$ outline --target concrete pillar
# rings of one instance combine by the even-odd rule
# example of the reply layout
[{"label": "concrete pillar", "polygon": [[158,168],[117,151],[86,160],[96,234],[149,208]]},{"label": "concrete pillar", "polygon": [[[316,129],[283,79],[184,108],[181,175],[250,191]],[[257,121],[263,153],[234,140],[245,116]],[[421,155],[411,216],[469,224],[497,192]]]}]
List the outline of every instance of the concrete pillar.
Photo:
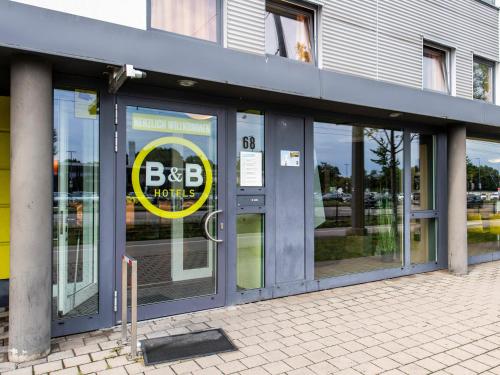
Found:
[{"label": "concrete pillar", "polygon": [[468,271],[467,227],[467,200],[466,177],[466,130],[465,126],[457,126],[449,129],[448,134],[448,265],[450,273],[457,275],[465,275]]},{"label": "concrete pillar", "polygon": [[9,325],[9,360],[15,362],[31,361],[46,356],[50,350],[51,324],[51,263],[52,241],[52,126],[52,96],[52,74],[50,65],[34,57],[24,56],[15,56],[11,63],[11,170],[10,193],[11,204],[10,217],[10,274]]}]

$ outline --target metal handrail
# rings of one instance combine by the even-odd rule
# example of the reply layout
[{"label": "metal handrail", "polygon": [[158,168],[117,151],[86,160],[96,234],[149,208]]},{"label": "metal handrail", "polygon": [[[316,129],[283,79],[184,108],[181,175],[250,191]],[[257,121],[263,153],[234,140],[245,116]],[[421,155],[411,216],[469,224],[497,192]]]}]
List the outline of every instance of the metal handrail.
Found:
[{"label": "metal handrail", "polygon": [[123,254],[122,259],[122,320],[121,325],[122,327],[121,342],[124,346],[127,341],[127,334],[128,308],[127,303],[128,295],[127,297],[128,287],[127,283],[128,281],[128,266],[131,266],[131,335],[130,344],[131,348],[130,359],[135,359],[137,356],[137,260],[132,257]]}]

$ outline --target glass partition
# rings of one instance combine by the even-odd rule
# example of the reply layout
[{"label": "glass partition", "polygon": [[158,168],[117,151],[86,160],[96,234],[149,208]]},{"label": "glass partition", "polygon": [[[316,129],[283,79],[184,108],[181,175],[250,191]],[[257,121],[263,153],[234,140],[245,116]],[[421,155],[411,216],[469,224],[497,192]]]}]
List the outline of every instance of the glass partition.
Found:
[{"label": "glass partition", "polygon": [[237,163],[237,187],[260,187],[264,186],[264,150],[265,146],[264,127],[264,115],[261,111],[249,110],[247,111],[241,111],[237,113],[237,153],[236,157]]},{"label": "glass partition", "polygon": [[433,210],[435,207],[435,160],[434,156],[435,152],[435,136],[431,135],[418,134],[412,133],[411,136],[411,179],[412,183],[411,202],[411,210]]},{"label": "glass partition", "polygon": [[315,278],[324,278],[383,269],[401,267],[403,259],[402,253],[403,243],[402,225],[403,221],[403,133],[397,130],[377,129],[367,127],[318,123],[314,123],[315,163],[314,199],[315,233]]},{"label": "glass partition", "polygon": [[469,256],[475,256],[500,251],[500,202],[499,198],[500,188],[500,142],[496,142],[474,139],[467,139],[467,157],[466,161],[467,165],[467,216],[468,252]]},{"label": "glass partition", "polygon": [[410,220],[410,236],[411,264],[423,264],[437,261],[437,223],[435,219],[422,218],[418,219]]},{"label": "glass partition", "polygon": [[[126,152],[126,213],[126,254],[138,260],[138,305],[144,305],[216,294],[218,289],[217,280],[217,245],[207,238],[204,229],[205,218],[219,208],[217,142],[217,116],[203,113],[190,113],[143,107],[126,106],[127,139]],[[209,225],[210,233],[217,233],[217,220],[212,220]]]},{"label": "glass partition", "polygon": [[262,288],[264,285],[264,214],[241,214],[237,216],[237,289],[240,290]]},{"label": "glass partition", "polygon": [[54,95],[53,162],[54,189],[53,198],[53,273],[52,277],[53,293],[53,318],[57,319],[98,313],[98,281],[99,229],[99,104],[97,92],[85,90],[67,90],[55,89]]}]

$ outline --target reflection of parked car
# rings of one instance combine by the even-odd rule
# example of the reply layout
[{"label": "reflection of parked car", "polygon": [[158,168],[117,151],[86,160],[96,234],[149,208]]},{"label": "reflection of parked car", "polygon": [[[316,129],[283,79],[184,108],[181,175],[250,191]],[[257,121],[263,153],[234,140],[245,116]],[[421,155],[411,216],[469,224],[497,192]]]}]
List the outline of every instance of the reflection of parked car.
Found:
[{"label": "reflection of parked car", "polygon": [[364,207],[367,208],[376,208],[377,204],[377,199],[375,195],[375,193],[365,193],[364,200]]},{"label": "reflection of parked car", "polygon": [[499,200],[500,198],[500,193],[498,192],[494,192],[490,194],[490,200]]},{"label": "reflection of parked car", "polygon": [[331,192],[323,195],[323,200],[326,201],[342,201],[342,194],[340,193],[335,192]]},{"label": "reflection of parked car", "polygon": [[483,202],[480,196],[478,195],[472,194],[468,194],[467,197],[467,208],[482,208],[483,206]]},{"label": "reflection of parked car", "polygon": [[343,193],[342,196],[342,201],[345,202],[351,202],[352,198],[352,195],[348,193]]}]

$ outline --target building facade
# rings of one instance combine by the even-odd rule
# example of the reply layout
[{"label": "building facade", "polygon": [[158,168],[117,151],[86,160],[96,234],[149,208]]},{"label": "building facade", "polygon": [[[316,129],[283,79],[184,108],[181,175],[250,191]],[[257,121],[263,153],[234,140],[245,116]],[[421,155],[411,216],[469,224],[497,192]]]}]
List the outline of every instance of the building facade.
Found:
[{"label": "building facade", "polygon": [[380,1],[302,0],[121,0],[68,2],[56,0],[21,0],[0,2],[0,295],[10,310],[9,356],[14,362],[34,359],[49,353],[51,337],[110,327],[120,322],[122,256],[137,258],[139,319],[148,319],[442,269],[462,276],[470,264],[500,259],[500,110],[498,106],[499,12],[493,1],[472,0]]}]

